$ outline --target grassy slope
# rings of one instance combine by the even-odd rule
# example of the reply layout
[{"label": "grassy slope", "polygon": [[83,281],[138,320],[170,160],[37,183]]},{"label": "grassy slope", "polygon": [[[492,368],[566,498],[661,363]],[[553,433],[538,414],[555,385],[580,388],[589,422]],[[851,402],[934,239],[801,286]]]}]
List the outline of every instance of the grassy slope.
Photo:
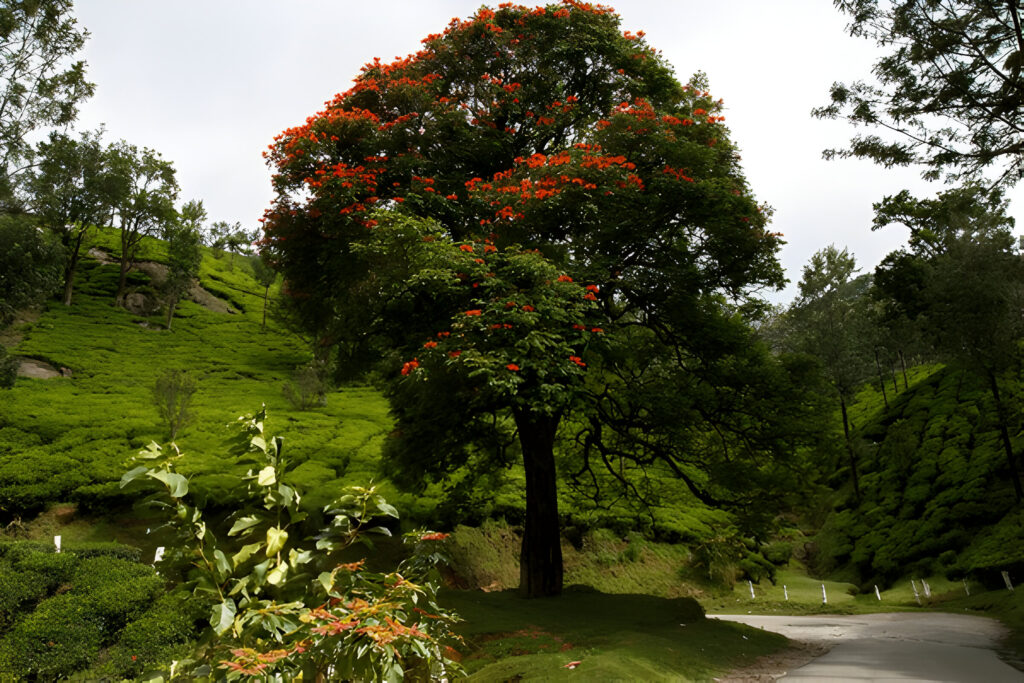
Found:
[{"label": "grassy slope", "polygon": [[1024,570],[1024,530],[1021,507],[1015,503],[988,393],[951,369],[933,366],[916,370],[909,390],[890,397],[890,407],[886,409],[876,389],[865,389],[850,414],[857,429],[862,498],[854,501],[845,469],[836,476],[837,491],[834,506],[816,540],[818,570],[867,587],[876,583],[884,587],[902,576],[967,575],[992,587],[1000,586],[999,571],[1006,569],[1021,577]]}]

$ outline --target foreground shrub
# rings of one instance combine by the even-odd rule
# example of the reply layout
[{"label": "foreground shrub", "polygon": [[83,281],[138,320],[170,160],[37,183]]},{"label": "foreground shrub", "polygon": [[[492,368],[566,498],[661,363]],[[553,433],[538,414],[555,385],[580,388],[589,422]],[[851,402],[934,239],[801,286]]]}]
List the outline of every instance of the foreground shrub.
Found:
[{"label": "foreground shrub", "polygon": [[[151,567],[120,558],[101,555],[81,559],[70,553],[41,552],[27,547],[15,547],[8,550],[0,567],[0,590],[6,590],[0,601],[0,615],[10,629],[0,641],[0,680],[44,679],[49,680],[71,676],[93,663],[102,649],[113,644],[127,624],[144,613],[163,591],[163,582]],[[35,609],[18,621],[18,610],[23,613],[28,605],[41,599]]]},{"label": "foreground shrub", "polygon": [[[397,511],[371,488],[352,487],[322,510],[326,525],[310,534],[303,526],[308,514],[299,506],[301,492],[283,482],[290,469],[279,437],[269,439],[264,432],[265,410],[255,414],[240,418],[243,427],[238,455],[252,459],[256,466],[246,475],[247,492],[242,504],[228,516],[222,526],[209,522],[190,496],[188,480],[176,471],[175,462],[182,457],[175,447],[167,455],[155,442],[137,456],[140,464],[122,477],[123,486],[137,480],[156,480],[163,488],[149,500],[168,512],[168,525],[175,538],[159,570],[169,578],[184,579],[183,585],[206,609],[210,617],[191,666],[177,670],[193,676],[277,676],[307,680],[393,680],[411,674],[418,678],[450,678],[461,670],[449,657],[446,643],[456,641],[450,629],[456,618],[436,603],[437,564],[442,558],[433,546],[446,535],[424,532],[406,535],[415,552],[393,572],[384,574],[367,571],[362,560],[343,562],[342,553],[368,534],[391,534],[379,520],[397,517]],[[171,675],[169,668],[155,674]]]}]

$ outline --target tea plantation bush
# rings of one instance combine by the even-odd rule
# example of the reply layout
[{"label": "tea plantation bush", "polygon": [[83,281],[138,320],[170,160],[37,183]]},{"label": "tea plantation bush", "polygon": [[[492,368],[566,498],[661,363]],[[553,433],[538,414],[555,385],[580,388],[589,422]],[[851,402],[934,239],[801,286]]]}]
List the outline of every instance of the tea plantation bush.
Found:
[{"label": "tea plantation bush", "polygon": [[165,596],[164,583],[151,567],[137,562],[138,550],[114,544],[79,544],[59,553],[41,543],[0,544],[0,679],[54,679],[67,677],[91,666],[102,666],[103,676],[122,678],[141,674],[143,666],[173,652],[173,648],[187,642],[195,630],[196,615],[182,596]]}]

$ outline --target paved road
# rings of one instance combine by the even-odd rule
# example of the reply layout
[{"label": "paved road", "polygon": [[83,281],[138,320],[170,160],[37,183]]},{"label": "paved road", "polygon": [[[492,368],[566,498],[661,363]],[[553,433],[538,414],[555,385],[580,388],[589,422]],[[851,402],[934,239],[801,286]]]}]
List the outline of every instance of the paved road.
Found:
[{"label": "paved road", "polygon": [[852,616],[796,616],[716,615],[716,618],[738,622],[780,633],[794,640],[821,642],[832,646],[828,653],[790,672],[780,680],[798,683],[809,681],[934,681],[976,683],[1023,682],[1024,674],[998,659],[993,649],[1005,632],[1003,626],[995,620],[975,616],[939,613],[887,613]]}]

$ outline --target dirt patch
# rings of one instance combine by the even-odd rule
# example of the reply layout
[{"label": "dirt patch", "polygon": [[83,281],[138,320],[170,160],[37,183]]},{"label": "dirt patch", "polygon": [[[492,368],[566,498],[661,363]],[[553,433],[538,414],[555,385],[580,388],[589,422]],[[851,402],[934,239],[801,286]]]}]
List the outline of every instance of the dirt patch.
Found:
[{"label": "dirt patch", "polygon": [[22,358],[18,370],[18,376],[39,379],[51,379],[70,375],[70,371],[65,368],[59,369],[48,363],[37,359],[27,358]]},{"label": "dirt patch", "polygon": [[832,648],[819,642],[791,641],[791,646],[779,652],[761,657],[748,666],[731,671],[727,675],[713,679],[722,683],[770,683],[778,680],[794,670],[827,653]]},{"label": "dirt patch", "polygon": [[14,319],[8,327],[0,332],[0,345],[10,348],[15,346],[23,340],[24,336],[24,325],[36,322],[42,314],[42,308],[35,308],[22,310],[17,312]]}]

